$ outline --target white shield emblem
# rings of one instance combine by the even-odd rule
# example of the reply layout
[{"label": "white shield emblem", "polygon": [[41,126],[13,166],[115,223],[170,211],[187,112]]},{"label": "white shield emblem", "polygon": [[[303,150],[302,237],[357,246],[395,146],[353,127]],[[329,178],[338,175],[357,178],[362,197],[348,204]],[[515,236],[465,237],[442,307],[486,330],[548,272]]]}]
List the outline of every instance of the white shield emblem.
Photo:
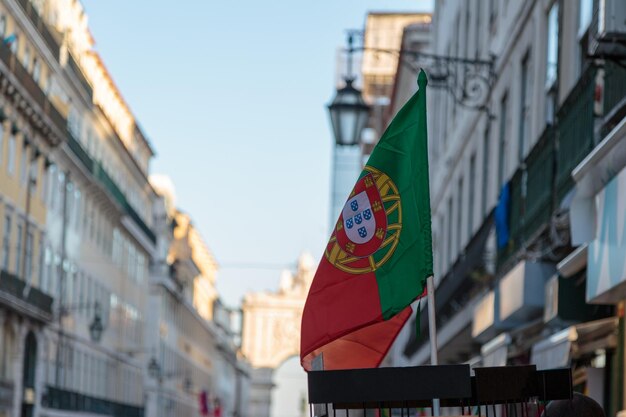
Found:
[{"label": "white shield emblem", "polygon": [[344,206],[342,213],[345,231],[348,239],[357,244],[363,244],[371,240],[374,235],[376,228],[375,216],[372,215],[372,208],[366,191],[362,191],[348,200]]}]

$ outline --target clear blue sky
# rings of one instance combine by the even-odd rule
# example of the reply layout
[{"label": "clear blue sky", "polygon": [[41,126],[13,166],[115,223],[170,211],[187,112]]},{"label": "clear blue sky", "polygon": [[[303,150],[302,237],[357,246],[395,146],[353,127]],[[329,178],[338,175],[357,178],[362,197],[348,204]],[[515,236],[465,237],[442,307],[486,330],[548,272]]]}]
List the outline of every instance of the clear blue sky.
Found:
[{"label": "clear blue sky", "polygon": [[[393,0],[241,1],[83,0],[96,45],[114,79],[157,152],[151,172],[168,174],[175,183],[179,208],[189,213],[222,267],[218,276],[218,290],[228,305],[236,306],[245,292],[277,288],[280,270],[274,265],[290,266],[305,249],[319,259],[327,239],[329,211],[331,138],[325,106],[333,96],[336,50],[345,43],[345,29],[363,27],[367,11],[422,11],[432,9],[433,0]],[[240,268],[241,263],[275,268]]]}]

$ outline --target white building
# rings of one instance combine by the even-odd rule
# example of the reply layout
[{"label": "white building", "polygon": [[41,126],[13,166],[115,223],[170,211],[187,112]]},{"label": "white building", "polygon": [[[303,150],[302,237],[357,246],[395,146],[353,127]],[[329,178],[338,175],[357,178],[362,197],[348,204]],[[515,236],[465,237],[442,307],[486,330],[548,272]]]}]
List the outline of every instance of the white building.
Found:
[{"label": "white building", "polygon": [[[27,302],[36,294],[45,313],[34,326],[25,318],[29,315],[5,314],[3,338],[4,353],[14,369],[3,374],[3,385],[12,396],[12,406],[3,408],[6,415],[39,416],[99,412],[139,416],[143,410],[143,363],[124,352],[142,347],[148,264],[153,255],[156,240],[152,227],[152,210],[157,197],[147,181],[148,165],[152,150],[95,52],[80,3],[67,1],[32,2],[7,0],[0,5],[0,28],[3,38],[11,38],[10,46],[3,41],[1,48],[4,85],[2,103],[5,120],[0,141],[10,179],[2,184],[0,192],[4,197],[3,247],[9,261],[6,269],[26,285],[16,301]],[[11,189],[16,184],[21,192],[16,196]],[[51,309],[46,295],[55,299]],[[13,251],[12,240],[18,244]]]},{"label": "white building", "polygon": [[216,412],[225,417],[243,416],[247,397],[249,372],[247,363],[239,357],[231,323],[231,313],[220,304],[215,287],[215,278],[217,271],[217,263],[188,215],[176,210],[171,199],[173,192],[164,188],[162,180],[155,187],[166,196],[166,207],[170,207],[169,212],[163,211],[160,217],[161,230],[173,230],[171,238],[165,232],[160,234],[159,255],[151,270],[149,305],[150,316],[147,328],[146,356],[148,363],[146,417],[190,416],[201,416]]},{"label": "white building", "polygon": [[[189,277],[198,272],[204,279],[194,279],[182,293],[161,286],[161,300],[174,301],[174,310],[155,310],[170,332],[147,332],[155,315],[152,310],[154,278],[172,281],[167,258],[172,231],[168,222],[163,201],[147,179],[153,150],[95,49],[81,2],[69,0],[8,0],[0,2],[0,123],[0,369],[0,416],[84,416],[88,415],[143,416],[157,379],[149,379],[148,366],[152,357],[162,360],[162,394],[184,395],[192,409],[200,409],[199,388],[211,389],[212,398],[223,399],[223,416],[239,415],[245,396],[245,366],[238,359],[229,329],[214,311],[214,277],[204,269],[213,259],[206,250],[191,258],[179,254],[182,275]],[[211,382],[202,368],[188,365],[204,358],[210,362],[206,367],[215,378]],[[187,356],[172,378],[165,378],[181,352]],[[189,234],[189,247],[202,247],[198,233]],[[186,377],[179,372],[188,369],[192,385],[180,384]]]},{"label": "white building", "polygon": [[309,411],[303,406],[307,403],[306,374],[299,365],[300,335],[300,327],[304,305],[315,271],[315,262],[310,254],[305,253],[299,257],[296,271],[282,271],[279,289],[275,292],[262,292],[246,294],[242,305],[243,317],[242,352],[251,365],[251,380],[249,401],[246,416],[253,417],[266,417],[301,416]]},{"label": "white building", "polygon": [[[626,73],[608,60],[586,58],[598,36],[598,3],[590,0],[509,2],[504,0],[436,2],[433,18],[433,54],[472,60],[493,61],[494,79],[487,89],[486,110],[466,109],[463,95],[442,94],[429,86],[429,132],[431,193],[439,352],[440,362],[491,365],[534,362],[539,367],[573,366],[576,383],[590,387],[611,370],[603,368],[603,358],[623,356],[624,347],[609,338],[618,323],[609,308],[590,306],[584,301],[615,303],[621,296],[603,297],[598,294],[612,287],[606,283],[597,294],[584,290],[592,278],[584,267],[585,253],[568,260],[574,246],[595,240],[586,215],[575,217],[575,210],[588,214],[594,197],[602,188],[597,184],[589,186],[599,173],[600,160],[613,148],[621,156],[620,127],[623,122]],[[426,309],[421,310],[421,338],[415,335],[416,322],[411,320],[400,337],[393,356],[396,364],[426,364],[430,358]],[[450,64],[446,86],[460,88],[472,85],[471,66]],[[560,356],[542,339],[553,332],[570,330],[572,325],[578,335],[560,348],[565,349]],[[605,171],[601,181],[620,181],[617,175],[623,164],[613,159],[610,172]],[[621,2],[602,1],[606,14],[620,13]],[[604,407],[615,411],[623,407],[614,396]],[[496,211],[506,214],[495,227]],[[605,269],[595,280],[609,279]],[[603,404],[604,392],[592,393]],[[502,198],[503,187],[507,185],[509,199]],[[623,278],[610,276],[614,284]]]}]

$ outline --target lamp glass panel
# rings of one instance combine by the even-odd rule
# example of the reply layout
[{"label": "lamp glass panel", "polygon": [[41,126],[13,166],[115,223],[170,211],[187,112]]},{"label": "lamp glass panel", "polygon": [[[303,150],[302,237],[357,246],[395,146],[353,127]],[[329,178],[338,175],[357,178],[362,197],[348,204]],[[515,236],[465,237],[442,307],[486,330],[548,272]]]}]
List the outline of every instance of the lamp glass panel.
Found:
[{"label": "lamp glass panel", "polygon": [[340,144],[349,145],[355,143],[355,133],[357,125],[358,119],[357,113],[351,109],[343,109],[340,113],[340,125],[341,135],[340,140],[343,142]]}]

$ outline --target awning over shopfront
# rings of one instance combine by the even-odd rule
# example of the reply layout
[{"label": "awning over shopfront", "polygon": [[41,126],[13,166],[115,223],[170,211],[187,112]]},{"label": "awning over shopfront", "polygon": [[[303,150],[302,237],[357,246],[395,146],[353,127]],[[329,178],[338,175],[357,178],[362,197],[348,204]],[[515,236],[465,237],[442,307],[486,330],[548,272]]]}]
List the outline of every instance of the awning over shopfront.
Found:
[{"label": "awning over shopfront", "polygon": [[576,183],[576,193],[570,209],[571,235],[572,244],[577,246],[592,241],[595,237],[594,235],[597,215],[594,197],[604,188],[608,181],[612,178],[626,166],[626,121],[626,117],[610,132],[602,142],[598,144],[588,156],[573,170],[572,175]]},{"label": "awning over shopfront", "polygon": [[544,306],[545,298],[544,296],[545,284],[555,271],[555,267],[552,263],[535,262],[526,260],[522,260],[506,275],[500,280],[499,285],[500,294],[499,317],[503,324],[507,324],[516,325],[525,323],[542,315]]},{"label": "awning over shopfront", "polygon": [[606,185],[595,197],[596,216],[596,227],[594,239],[589,245],[587,267],[587,301],[591,303],[616,303],[626,298],[626,168],[623,168],[619,174],[609,181]]},{"label": "awning over shopfront", "polygon": [[531,363],[536,365],[538,370],[562,367],[570,367],[571,361],[594,352],[599,349],[615,348],[617,343],[616,334],[618,319],[613,317],[611,318],[583,323],[568,327],[533,345],[531,353]]}]

